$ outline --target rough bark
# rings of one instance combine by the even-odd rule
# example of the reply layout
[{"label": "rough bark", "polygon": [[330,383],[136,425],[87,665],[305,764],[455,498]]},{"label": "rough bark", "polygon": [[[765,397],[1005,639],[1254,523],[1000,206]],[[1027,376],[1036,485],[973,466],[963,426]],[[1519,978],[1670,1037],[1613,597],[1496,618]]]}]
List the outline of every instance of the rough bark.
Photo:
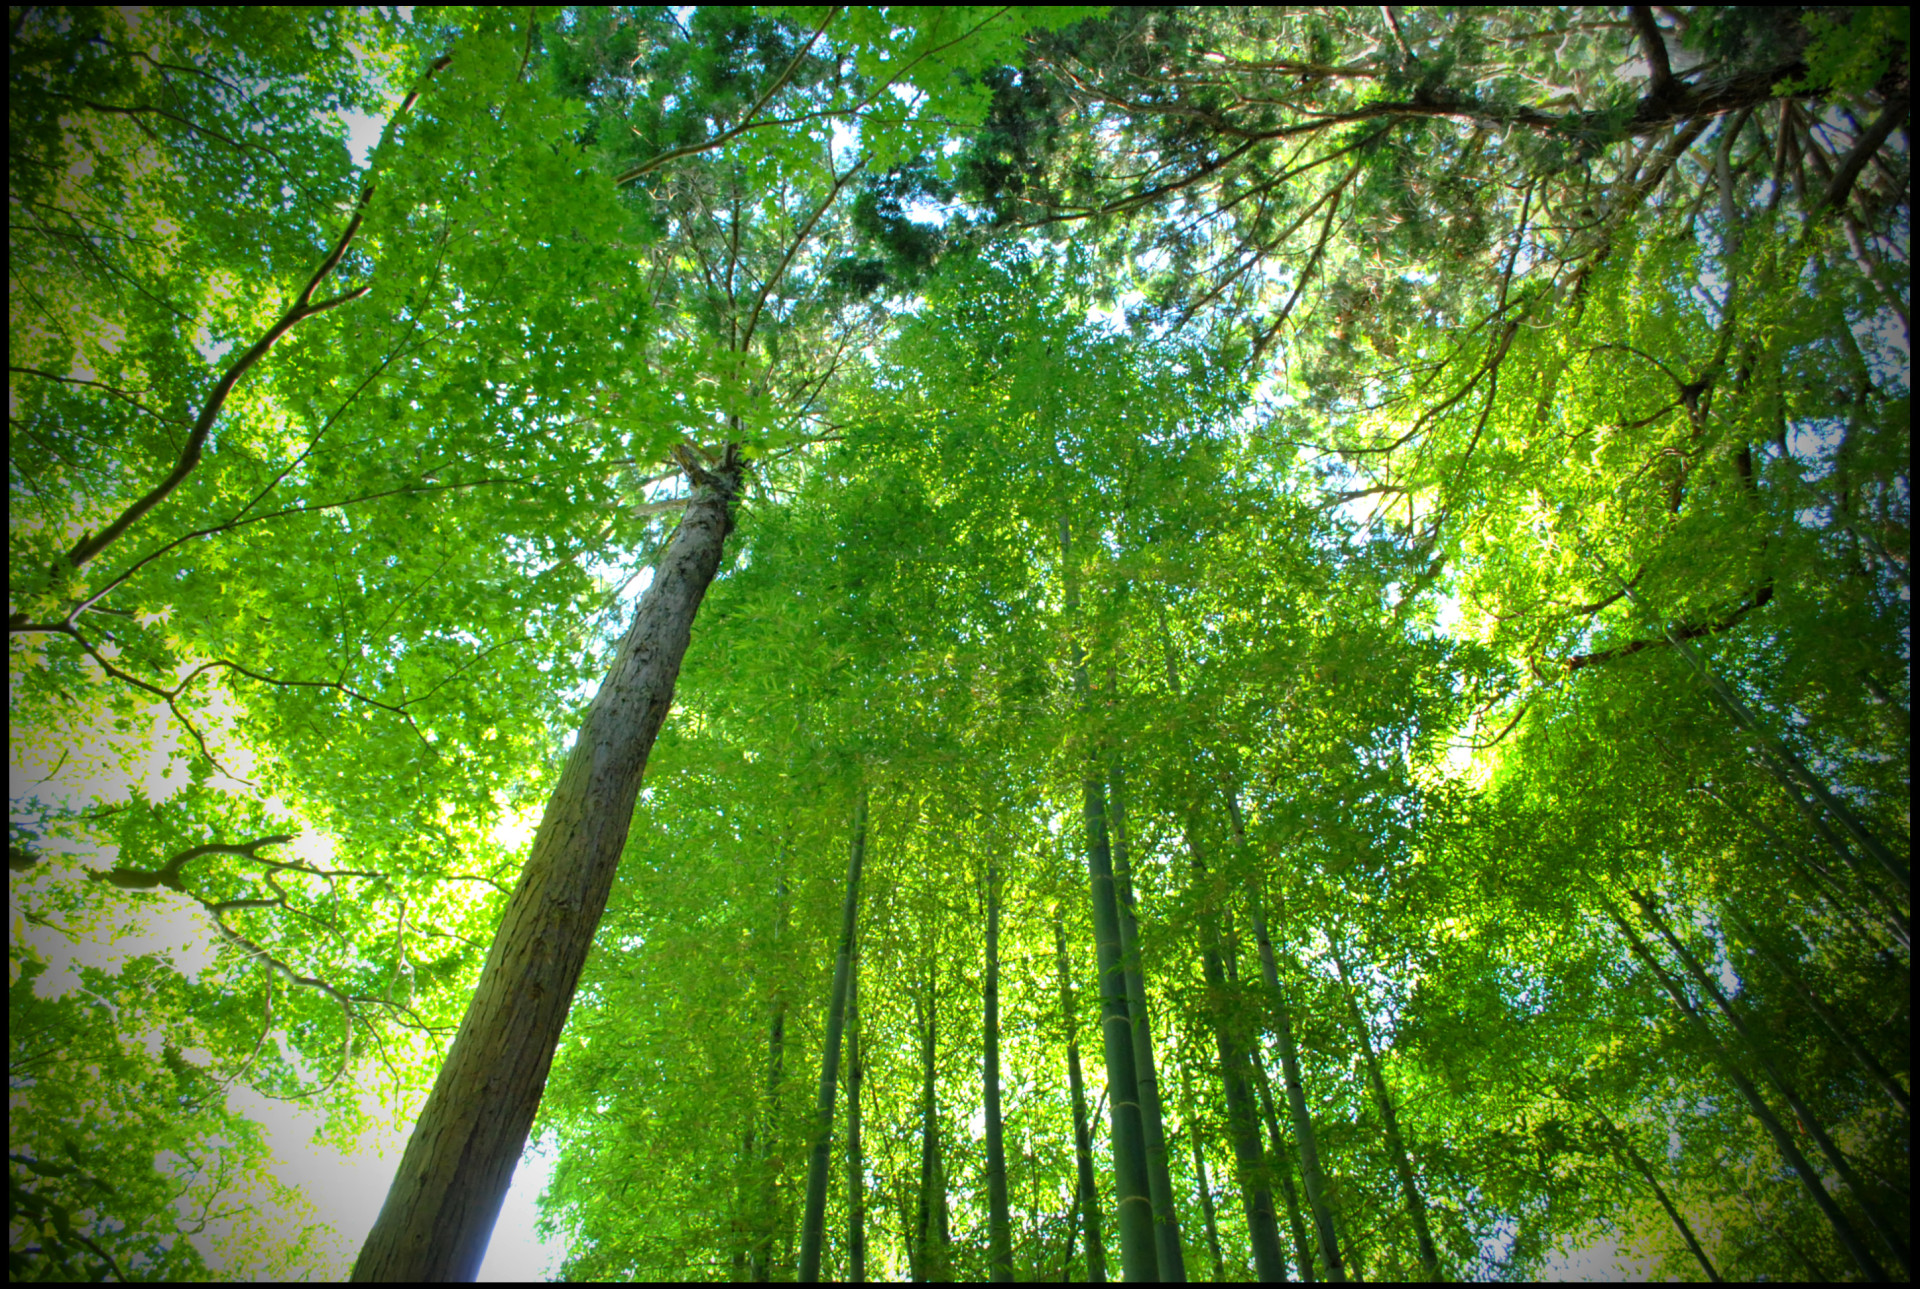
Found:
[{"label": "rough bark", "polygon": [[1438,1282],[1444,1279],[1433,1240],[1427,1211],[1398,1122],[1394,1104],[1387,1088],[1365,1019],[1360,1009],[1344,960],[1334,948],[1333,957],[1347,1001],[1351,1020],[1361,1048],[1376,1106],[1381,1116],[1384,1136],[1413,1222],[1421,1265],[1428,1281]]},{"label": "rough bark", "polygon": [[738,449],[731,444],[710,470],[685,452],[681,462],[695,483],[694,495],[588,712],[534,837],[528,859],[502,916],[472,1000],[406,1147],[391,1190],[352,1270],[355,1280],[437,1281],[474,1278],[534,1118],[562,1029],[627,837],[648,756],[670,706],[695,616],[722,558],[743,471]]},{"label": "rough bark", "polygon": [[1057,906],[1054,911],[1054,926],[1061,995],[1061,1009],[1067,1033],[1068,1071],[1073,1112],[1077,1171],[1077,1213],[1083,1228],[1087,1252],[1088,1282],[1105,1283],[1107,1275],[1101,1230],[1102,1214],[1091,1159],[1091,1141],[1077,1033],[1077,1027],[1063,919]]},{"label": "rough bark", "polygon": [[1144,981],[1144,971],[1132,886],[1127,840],[1124,772],[1116,755],[1109,774],[1112,850],[1125,983],[1131,1016],[1136,1083],[1159,1274],[1162,1282],[1183,1283],[1187,1280],[1183,1246],[1171,1177],[1170,1165]]},{"label": "rough bark", "polygon": [[859,886],[866,845],[867,799],[864,785],[857,798],[850,847],[840,935],[828,1009],[812,1136],[798,1273],[800,1283],[815,1283],[819,1279],[821,1251],[824,1238],[826,1197],[829,1178],[833,1113],[839,1078],[839,1065],[858,906]]},{"label": "rough bark", "polygon": [[987,876],[987,909],[986,968],[983,990],[984,1017],[983,1078],[989,1219],[989,1277],[992,1282],[1011,1282],[1013,1278],[1010,1220],[1007,1189],[1000,1084],[998,972],[1000,902],[998,866],[990,859]]}]

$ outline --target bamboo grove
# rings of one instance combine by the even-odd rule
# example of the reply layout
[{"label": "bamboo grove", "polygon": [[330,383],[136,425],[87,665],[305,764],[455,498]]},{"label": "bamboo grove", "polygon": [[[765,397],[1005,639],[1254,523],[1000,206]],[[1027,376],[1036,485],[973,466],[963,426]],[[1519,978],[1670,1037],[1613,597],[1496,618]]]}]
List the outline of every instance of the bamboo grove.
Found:
[{"label": "bamboo grove", "polygon": [[[1903,8],[14,9],[10,11],[10,1275],[15,1279],[472,1278],[530,1141],[557,1159],[540,1208],[569,1280],[1416,1280],[1537,1278],[1599,1253],[1668,1278],[1910,1279],[1910,194],[1908,13]],[[383,1208],[342,1259],[248,1107],[303,1104],[348,1152],[381,1123],[410,1130]]]}]

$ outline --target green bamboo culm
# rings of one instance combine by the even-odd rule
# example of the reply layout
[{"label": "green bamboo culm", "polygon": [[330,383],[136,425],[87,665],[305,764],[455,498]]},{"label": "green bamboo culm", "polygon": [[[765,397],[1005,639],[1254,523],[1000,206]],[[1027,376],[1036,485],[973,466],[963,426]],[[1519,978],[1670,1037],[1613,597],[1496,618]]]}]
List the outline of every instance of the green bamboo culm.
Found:
[{"label": "green bamboo culm", "polygon": [[1000,1085],[999,1006],[999,949],[1000,917],[999,874],[997,862],[990,860],[986,877],[987,930],[986,937],[986,968],[984,984],[983,1096],[985,1123],[989,1212],[989,1279],[997,1283],[1013,1281],[1013,1270]]},{"label": "green bamboo culm", "polygon": [[858,902],[858,893],[866,843],[867,793],[863,784],[856,800],[843,906],[841,932],[835,966],[813,1129],[797,1280],[803,1283],[819,1282],[831,1144],[831,1134],[842,1034],[845,1021]]}]

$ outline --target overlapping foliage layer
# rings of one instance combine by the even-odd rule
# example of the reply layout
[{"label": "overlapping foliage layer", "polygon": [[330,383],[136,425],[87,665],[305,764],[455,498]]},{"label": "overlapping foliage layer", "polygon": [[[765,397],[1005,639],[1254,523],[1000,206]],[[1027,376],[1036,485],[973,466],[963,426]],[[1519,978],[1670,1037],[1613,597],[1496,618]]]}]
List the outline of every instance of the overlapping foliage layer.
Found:
[{"label": "overlapping foliage layer", "polygon": [[[575,1278],[791,1278],[850,838],[865,802],[856,1002],[833,1140],[841,1157],[857,1049],[865,1154],[828,1194],[824,1268],[885,1278],[1090,1275],[1067,1045],[1084,1054],[1105,1255],[1121,1265],[1087,856],[1106,832],[1130,898],[1186,1274],[1245,1279],[1260,1261],[1253,1196],[1267,1194],[1289,1273],[1381,1278],[1532,1277],[1570,1248],[1619,1247],[1662,1276],[1849,1278],[1910,1275],[1910,83],[1905,9],[793,9],[13,11],[10,41],[10,1272],[21,1279],[330,1273],[237,1093],[311,1102],[340,1143],[416,1112],[461,1015],[559,757],[685,496],[671,448],[743,444],[752,478],[722,575],[706,599],[540,1115],[560,1160],[543,1204]],[[998,892],[999,1074],[1008,1228],[995,1246],[982,1062],[989,884]],[[196,927],[209,954],[150,948],[163,925]]]}]

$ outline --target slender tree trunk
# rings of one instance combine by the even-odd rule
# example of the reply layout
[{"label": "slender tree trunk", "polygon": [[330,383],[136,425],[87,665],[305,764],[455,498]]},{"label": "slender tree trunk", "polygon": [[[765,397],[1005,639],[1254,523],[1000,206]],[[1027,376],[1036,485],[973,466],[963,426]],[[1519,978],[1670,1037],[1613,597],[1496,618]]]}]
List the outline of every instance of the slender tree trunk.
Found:
[{"label": "slender tree trunk", "polygon": [[1630,951],[1647,967],[1747,1103],[1752,1115],[1774,1141],[1781,1155],[1833,1229],[1838,1240],[1868,1281],[1883,1282],[1888,1278],[1788,1132],[1752,1082],[1726,1052],[1677,981],[1654,957],[1623,913],[1609,899],[1602,905],[1624,938]]},{"label": "slender tree trunk", "polygon": [[840,935],[831,990],[811,1144],[798,1273],[799,1283],[818,1283],[825,1226],[825,1210],[831,1162],[831,1133],[839,1076],[839,1065],[857,917],[859,885],[866,846],[867,794],[863,784],[857,798],[850,847]]},{"label": "slender tree trunk", "polygon": [[[902,1240],[909,1267],[909,1281],[921,1283],[926,1280],[921,1261],[921,1249],[917,1222],[916,1201],[903,1170],[895,1173],[894,1198],[901,1224]],[[900,1135],[906,1137],[904,1130]]]},{"label": "slender tree trunk", "polygon": [[[1896,944],[1910,952],[1910,933],[1903,929],[1910,924],[1877,884],[1854,868],[1869,897],[1882,907],[1878,914],[1840,887],[1838,879],[1778,832],[1770,823],[1735,803],[1729,797],[1703,784],[1699,789],[1740,820],[1748,824],[1772,845],[1774,853],[1806,880],[1803,896],[1808,888],[1864,942],[1882,950]],[[1871,928],[1861,919],[1872,919]]]},{"label": "slender tree trunk", "polygon": [[[1821,779],[1810,771],[1790,749],[1761,732],[1758,723],[1726,686],[1715,677],[1710,677],[1715,687],[1715,695],[1753,734],[1765,766],[1797,805],[1804,803],[1795,781],[1805,786],[1813,797],[1823,806],[1876,865],[1911,898],[1911,874],[1908,864],[1891,852],[1852,810],[1829,790]],[[1806,811],[1823,833],[1827,831],[1825,823],[1810,808]]]},{"label": "slender tree trunk", "polygon": [[1636,893],[1636,897],[1648,922],[1668,945],[1697,986],[1713,1003],[1744,1043],[1765,1078],[1774,1086],[1858,1202],[1870,1225],[1896,1257],[1910,1280],[1912,1269],[1907,1245],[1882,1213],[1874,1195],[1862,1184],[1851,1162],[1832,1139],[1825,1126],[1773,1060],[1715,980],[1704,971],[1697,958],[1672,931],[1649,896]]},{"label": "slender tree trunk", "polygon": [[856,934],[848,982],[848,1155],[847,1160],[849,1283],[861,1284],[866,1282],[866,1205],[865,1163],[862,1144],[861,1093],[864,1071],[859,1019],[859,942]]},{"label": "slender tree trunk", "polygon": [[1647,1183],[1664,1211],[1711,1282],[1720,1283],[1722,1278],[1699,1242],[1690,1226],[1674,1204],[1647,1163],[1623,1131],[1596,1107],[1590,1106],[1614,1142]]},{"label": "slender tree trunk", "polygon": [[1067,1033],[1068,1070],[1073,1111],[1077,1173],[1078,1218],[1084,1228],[1089,1282],[1105,1283],[1107,1274],[1101,1230],[1102,1213],[1091,1160],[1091,1138],[1085,1098],[1070,970],[1062,915],[1057,905],[1054,910],[1054,925],[1063,1017]]},{"label": "slender tree trunk", "polygon": [[950,1206],[947,1184],[948,1177],[945,1171],[944,1152],[940,1152],[935,1159],[936,1194],[938,1202],[934,1210],[936,1235],[944,1274],[950,1277],[952,1271],[950,1252],[952,1240],[950,1226]]},{"label": "slender tree trunk", "polygon": [[1188,1131],[1193,1143],[1194,1162],[1209,1250],[1213,1264],[1213,1280],[1218,1283],[1226,1279],[1215,1207],[1196,1124],[1189,1120]]},{"label": "slender tree trunk", "polygon": [[[1768,764],[1766,768],[1806,820],[1816,835],[1857,877],[1868,898],[1879,906],[1904,945],[1911,946],[1911,918],[1883,888],[1881,877],[1873,867],[1855,855],[1845,840],[1834,830],[1816,804],[1802,796],[1797,786],[1778,765]],[[1892,874],[1910,901],[1910,884],[1902,880],[1899,871]]]},{"label": "slender tree trunk", "polygon": [[1397,1119],[1395,1108],[1387,1088],[1365,1019],[1360,1008],[1345,964],[1330,936],[1329,944],[1347,1001],[1351,1020],[1361,1047],[1376,1105],[1382,1119],[1384,1135],[1413,1221],[1420,1260],[1427,1280],[1436,1283],[1444,1280],[1433,1239],[1424,1198],[1420,1191]]},{"label": "slender tree trunk", "polygon": [[1120,758],[1115,756],[1109,774],[1113,853],[1121,948],[1132,1027],[1134,1059],[1147,1177],[1153,1215],[1157,1264],[1162,1282],[1184,1283],[1187,1279],[1183,1246],[1174,1195],[1147,1001],[1127,842],[1124,774]]},{"label": "slender tree trunk", "polygon": [[539,1104],[555,1051],[629,831],[647,758],[668,711],[697,610],[720,564],[743,469],[738,449],[731,444],[711,471],[686,453],[681,462],[695,483],[694,495],[589,710],[532,841],[529,857],[502,915],[472,1000],[409,1140],[385,1203],[354,1265],[353,1279],[407,1281],[471,1280],[476,1274]]},{"label": "slender tree trunk", "polygon": [[[1123,1274],[1128,1282],[1148,1282],[1158,1277],[1158,1260],[1133,1053],[1133,1033],[1120,940],[1119,917],[1109,842],[1104,786],[1096,757],[1089,756],[1082,784],[1090,891],[1101,1004],[1103,1048],[1108,1078],[1109,1114]],[[1070,527],[1063,516],[1060,526],[1061,555],[1066,571],[1065,604],[1070,622],[1078,618],[1078,589],[1070,567]],[[1072,643],[1070,660],[1074,689],[1084,706],[1089,694],[1083,650],[1077,639]]]},{"label": "slender tree trunk", "polygon": [[1262,971],[1273,1018],[1300,1164],[1301,1176],[1314,1223],[1321,1266],[1329,1282],[1342,1283],[1346,1278],[1331,1210],[1327,1204],[1315,1133],[1305,1100],[1289,1009],[1278,975],[1275,956],[1257,889],[1248,889],[1250,913],[1260,954]]},{"label": "slender tree trunk", "polygon": [[1073,1194],[1068,1215],[1066,1240],[1061,1262],[1061,1282],[1066,1283],[1072,1282],[1071,1265],[1076,1233],[1080,1224],[1080,1217],[1082,1192],[1082,1179],[1076,1174]]},{"label": "slender tree trunk", "polygon": [[921,1101],[922,1130],[919,1209],[915,1235],[920,1250],[919,1271],[921,1281],[943,1280],[946,1272],[946,1202],[940,1156],[940,1142],[935,1075],[937,1004],[934,976],[934,961],[930,954],[924,991],[923,1070]]},{"label": "slender tree trunk", "polygon": [[742,1170],[736,1194],[736,1211],[733,1227],[734,1246],[731,1255],[731,1282],[746,1282],[749,1277],[748,1251],[754,1237],[757,1189],[758,1155],[755,1132],[751,1126],[742,1133],[741,1152]]},{"label": "slender tree trunk", "polygon": [[983,1091],[987,1164],[989,1245],[989,1277],[992,1282],[1012,1282],[1011,1220],[1009,1216],[1000,1083],[999,1018],[999,878],[997,862],[989,859],[987,878],[986,968],[983,992],[984,998]]},{"label": "slender tree trunk", "polygon": [[1910,1096],[1853,1035],[1850,1028],[1817,995],[1792,963],[1776,951],[1758,931],[1728,905],[1722,903],[1722,912],[1800,997],[1849,1053],[1857,1064],[1883,1092],[1898,1110],[1911,1117]]},{"label": "slender tree trunk", "polygon": [[1190,1089],[1183,1090],[1183,1116],[1192,1151],[1195,1177],[1201,1203],[1204,1224],[1213,1265],[1213,1282],[1220,1282],[1225,1280],[1225,1269],[1218,1228],[1216,1209],[1206,1169],[1198,1120],[1194,1111]]},{"label": "slender tree trunk", "polygon": [[1270,1153],[1274,1161],[1274,1171],[1287,1209],[1288,1221],[1300,1279],[1308,1284],[1316,1282],[1311,1239],[1302,1215],[1289,1157],[1295,1153],[1288,1145],[1276,1112],[1267,1071],[1257,1049],[1250,1053],[1254,1085],[1257,1091],[1268,1136]]},{"label": "slender tree trunk", "polygon": [[[767,1064],[760,1151],[758,1201],[749,1256],[751,1281],[762,1284],[772,1280],[773,1247],[779,1216],[779,1178],[775,1163],[780,1120],[780,1100],[784,1078],[784,1025],[788,1001],[783,987],[775,986],[770,1009]],[[776,881],[776,907],[775,950],[786,937],[789,895],[784,872]]]},{"label": "slender tree trunk", "polygon": [[[1246,1074],[1246,1060],[1229,1023],[1230,997],[1219,928],[1210,900],[1203,897],[1199,902],[1201,923],[1203,976],[1207,987],[1228,1115],[1230,1135],[1257,1277],[1262,1283],[1278,1283],[1286,1280],[1286,1263],[1280,1247],[1267,1167],[1262,1155]],[[1191,820],[1185,836],[1197,878],[1204,884],[1205,869]]]},{"label": "slender tree trunk", "polygon": [[[1691,645],[1668,629],[1667,636],[1688,666],[1707,682],[1709,695],[1750,738],[1762,764],[1822,832],[1830,832],[1812,805],[1800,793],[1802,785],[1878,867],[1911,899],[1911,877],[1909,864],[1894,854],[1840,798],[1783,742],[1768,733],[1763,724],[1724,680],[1701,660]],[[1636,605],[1640,602],[1625,582],[1622,589]],[[1845,846],[1837,848],[1851,862]]]}]

